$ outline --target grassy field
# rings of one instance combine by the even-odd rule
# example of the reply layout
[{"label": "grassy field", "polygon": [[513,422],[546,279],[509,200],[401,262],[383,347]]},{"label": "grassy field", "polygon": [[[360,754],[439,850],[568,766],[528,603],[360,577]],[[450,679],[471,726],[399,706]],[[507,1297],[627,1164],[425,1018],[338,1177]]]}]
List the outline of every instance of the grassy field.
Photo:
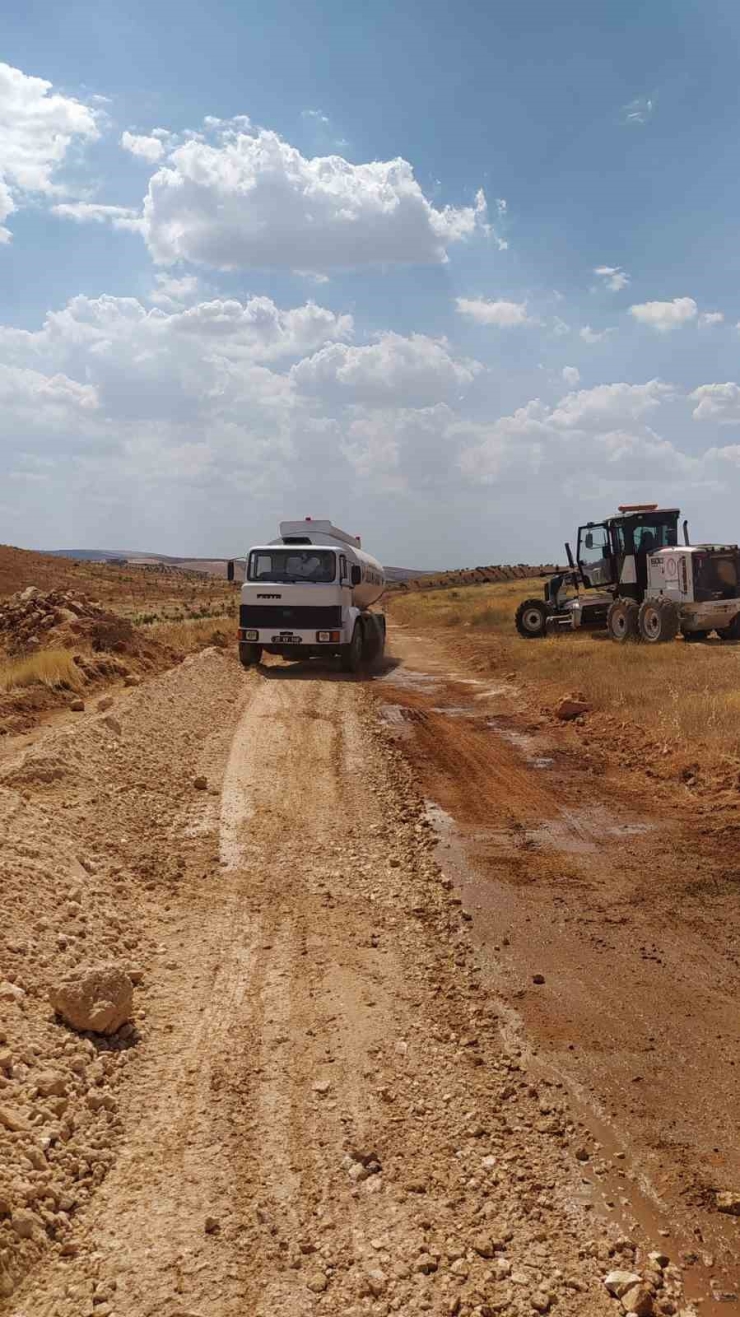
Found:
[{"label": "grassy field", "polygon": [[524,598],[542,595],[542,579],[394,597],[390,606],[390,617],[408,626],[435,631],[448,640],[462,631],[467,647],[490,672],[515,673],[523,680],[541,684],[544,699],[581,691],[594,707],[633,720],[659,737],[679,740],[712,753],[740,756],[740,646],[713,641],[689,645],[680,640],[662,646],[618,645],[599,634],[570,634],[539,640],[522,640],[513,628],[516,605]]}]

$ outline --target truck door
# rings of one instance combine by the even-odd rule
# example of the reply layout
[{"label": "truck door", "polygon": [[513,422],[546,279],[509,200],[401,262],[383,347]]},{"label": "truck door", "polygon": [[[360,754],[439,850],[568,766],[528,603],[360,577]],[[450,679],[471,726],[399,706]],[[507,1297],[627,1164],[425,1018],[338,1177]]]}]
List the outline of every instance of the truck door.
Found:
[{"label": "truck door", "polygon": [[583,582],[588,587],[600,587],[613,584],[615,577],[615,564],[610,544],[607,524],[599,524],[580,527],[578,532],[577,561]]}]

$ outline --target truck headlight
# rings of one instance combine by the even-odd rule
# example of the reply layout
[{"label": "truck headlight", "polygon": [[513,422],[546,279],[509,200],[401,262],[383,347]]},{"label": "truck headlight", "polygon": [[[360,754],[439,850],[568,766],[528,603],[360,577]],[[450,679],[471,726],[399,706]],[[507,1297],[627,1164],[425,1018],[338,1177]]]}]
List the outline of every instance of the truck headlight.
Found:
[{"label": "truck headlight", "polygon": [[244,639],[249,642],[253,642],[259,640],[259,631],[252,629],[250,629],[243,632]]},{"label": "truck headlight", "polygon": [[317,634],[317,641],[321,643],[338,643],[340,639],[340,631],[319,631]]}]

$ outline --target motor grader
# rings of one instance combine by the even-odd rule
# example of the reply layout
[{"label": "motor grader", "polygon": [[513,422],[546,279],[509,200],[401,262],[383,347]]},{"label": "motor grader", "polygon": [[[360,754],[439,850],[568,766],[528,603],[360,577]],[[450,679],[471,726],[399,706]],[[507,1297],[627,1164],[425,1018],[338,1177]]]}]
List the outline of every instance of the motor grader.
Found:
[{"label": "motor grader", "polygon": [[681,634],[686,641],[704,640],[714,630],[722,640],[740,640],[740,550],[737,545],[690,544],[687,521],[683,521],[683,545],[678,544],[680,510],[651,504],[621,505],[616,515],[578,527],[575,557],[569,544],[565,545],[568,567],[559,570],[548,579],[542,598],[525,599],[516,610],[516,629],[523,638],[534,638],[569,630],[605,630],[618,644],[638,640],[646,644],[666,643]]}]

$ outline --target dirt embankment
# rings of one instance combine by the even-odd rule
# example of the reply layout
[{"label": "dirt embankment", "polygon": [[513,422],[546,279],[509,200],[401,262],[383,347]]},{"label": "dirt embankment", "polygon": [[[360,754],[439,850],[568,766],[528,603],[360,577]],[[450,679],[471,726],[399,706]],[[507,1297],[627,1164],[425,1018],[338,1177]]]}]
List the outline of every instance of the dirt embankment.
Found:
[{"label": "dirt embankment", "polygon": [[[131,621],[107,609],[82,592],[54,590],[45,592],[31,586],[0,601],[0,736],[30,729],[47,713],[69,707],[83,713],[86,699],[101,693],[102,687],[138,684],[142,677],[171,667],[183,659],[183,651],[146,628],[134,626]],[[206,635],[202,643],[226,647],[228,635],[217,618],[206,626]]]},{"label": "dirt embankment", "polygon": [[[471,914],[436,861],[435,840],[414,772],[377,717],[362,683],[282,665],[244,675],[232,658],[208,651],[118,697],[113,707],[5,746],[0,765],[0,801],[8,839],[0,860],[11,916],[0,951],[10,992],[0,1003],[8,1053],[0,1101],[20,1129],[0,1128],[0,1262],[10,1311],[29,1317],[155,1317],[323,1314],[433,1313],[477,1317],[550,1311],[587,1317],[619,1311],[602,1278],[615,1267],[644,1277],[640,1311],[677,1312],[681,1277],[599,1209],[598,1189],[582,1169],[583,1133],[560,1080],[537,1075],[517,1044],[507,1044],[471,938]],[[103,958],[135,971],[134,1027],[107,1040],[82,1039],[53,1018],[46,995],[64,966]]]}]

